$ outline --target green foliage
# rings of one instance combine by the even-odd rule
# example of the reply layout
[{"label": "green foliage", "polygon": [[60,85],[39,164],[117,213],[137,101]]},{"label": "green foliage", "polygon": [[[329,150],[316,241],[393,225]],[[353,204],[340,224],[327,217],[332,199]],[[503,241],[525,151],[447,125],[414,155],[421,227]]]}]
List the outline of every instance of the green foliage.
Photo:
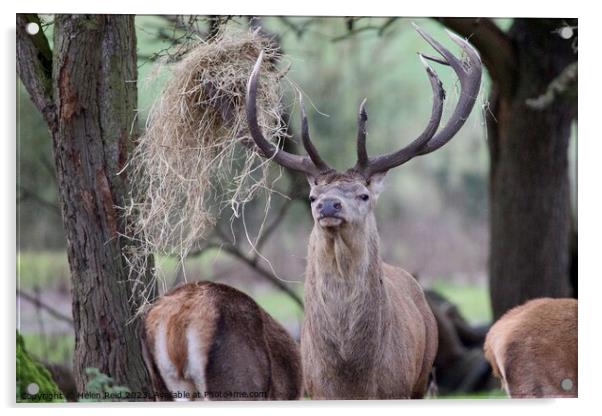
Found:
[{"label": "green foliage", "polygon": [[44,366],[34,360],[26,350],[24,341],[18,330],[16,333],[16,396],[17,402],[64,402],[65,400],[62,394],[52,379],[50,374]]},{"label": "green foliage", "polygon": [[[300,321],[303,316],[303,312],[295,302],[288,296],[281,291],[269,290],[265,290],[252,295],[255,301],[273,317],[280,322]],[[303,300],[303,292],[302,285],[299,283],[296,291]]]},{"label": "green foliage", "polygon": [[[478,284],[464,283],[452,283],[439,279],[432,284],[430,288],[441,294],[458,307],[461,314],[470,322],[474,324],[490,322],[492,318],[488,291],[486,286]],[[295,302],[286,295],[280,291],[274,290],[266,290],[250,294],[257,302],[261,306],[276,319],[282,322],[293,321],[291,320],[302,319],[303,314]],[[300,284],[297,292],[302,298],[303,292]]]},{"label": "green foliage", "polygon": [[440,279],[431,284],[431,288],[439,293],[457,306],[462,315],[471,323],[478,323],[491,322],[492,317],[490,304],[490,300],[487,287],[481,284],[459,283],[448,282]]},{"label": "green foliage", "polygon": [[[37,287],[55,290],[70,289],[70,274],[67,256],[65,251],[39,250],[41,251],[20,251],[17,255],[17,272],[20,288],[28,291]],[[213,272],[213,259],[209,256],[190,258],[186,263],[186,271],[188,275],[197,276],[203,279],[211,279]],[[174,257],[156,256],[156,265],[165,274],[168,284],[173,280],[178,268],[178,260]]]},{"label": "green foliage", "polygon": [[[33,288],[36,284],[52,289],[69,284],[69,271],[65,252],[22,252],[18,254],[19,274],[23,288]],[[465,317],[472,322],[486,322],[491,320],[489,297],[487,287],[483,284],[451,282],[442,279],[438,279],[430,286],[457,305]],[[277,290],[268,289],[249,292],[264,309],[280,320],[291,320],[299,317],[299,311],[297,306],[288,296]],[[188,260],[186,268],[189,278],[198,279],[212,279],[215,273],[215,258],[213,254]],[[168,284],[172,282],[177,266],[177,260],[167,257],[159,257],[157,263],[166,275]],[[56,343],[67,348],[73,341],[72,337]],[[29,345],[39,344],[33,338]],[[298,293],[302,296],[302,288],[299,284]],[[28,341],[30,335],[25,335]],[[38,351],[31,351],[38,355]]]},{"label": "green foliage", "polygon": [[58,206],[58,194],[54,172],[51,139],[48,129],[41,115],[34,106],[20,80],[17,89],[17,223],[18,230],[17,237],[17,243],[20,248],[40,249],[48,247],[64,247],[65,242],[60,213]]},{"label": "green foliage", "polygon": [[435,398],[437,399],[508,399],[508,397],[503,390],[496,389],[496,390],[487,391],[475,393],[467,394],[458,394],[442,395]]},{"label": "green foliage", "polygon": [[86,368],[85,372],[89,379],[86,388],[86,394],[79,400],[83,402],[104,401],[111,401],[123,399],[130,390],[125,386],[117,385],[112,378],[103,373],[98,368]]},{"label": "green foliage", "polygon": [[70,274],[66,251],[20,251],[17,255],[17,272],[19,279],[19,287],[25,290],[30,290],[35,287],[56,288],[63,286],[68,289],[69,287],[69,278]]},{"label": "green foliage", "polygon": [[20,335],[28,346],[28,353],[33,357],[49,363],[70,364],[72,361],[75,342],[73,334],[71,330],[70,333],[51,333],[42,335],[35,333],[29,333]]}]

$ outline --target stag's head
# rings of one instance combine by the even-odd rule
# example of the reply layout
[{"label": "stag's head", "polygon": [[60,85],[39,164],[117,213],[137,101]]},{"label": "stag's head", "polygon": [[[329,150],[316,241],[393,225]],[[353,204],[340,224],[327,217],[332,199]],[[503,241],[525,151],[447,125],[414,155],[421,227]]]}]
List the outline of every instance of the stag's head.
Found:
[{"label": "stag's head", "polygon": [[[414,157],[432,152],[446,144],[461,128],[471,111],[479,91],[482,71],[481,61],[477,52],[467,41],[450,32],[450,37],[462,49],[466,56],[464,60],[459,59],[421,29],[414,25],[419,34],[440,54],[442,58],[435,58],[420,54],[420,58],[425,67],[433,91],[433,101],[431,117],[424,131],[406,147],[392,153],[369,157],[366,148],[366,131],[367,113],[365,108],[366,100],[362,101],[358,114],[357,159],[355,166],[343,172],[337,172],[323,160],[310,139],[307,120],[301,94],[300,97],[302,126],[301,133],[302,143],[308,155],[302,156],[288,153],[265,139],[257,122],[256,100],[259,74],[263,57],[263,51],[259,56],[247,84],[246,112],[250,134],[262,155],[269,158],[286,168],[305,173],[312,189],[309,197],[316,226],[333,231],[346,225],[373,224],[373,210],[385,176],[390,169],[401,165]],[[459,100],[449,120],[443,128],[439,129],[445,96],[445,92],[437,75],[426,60],[450,66],[458,76],[461,88]]]}]

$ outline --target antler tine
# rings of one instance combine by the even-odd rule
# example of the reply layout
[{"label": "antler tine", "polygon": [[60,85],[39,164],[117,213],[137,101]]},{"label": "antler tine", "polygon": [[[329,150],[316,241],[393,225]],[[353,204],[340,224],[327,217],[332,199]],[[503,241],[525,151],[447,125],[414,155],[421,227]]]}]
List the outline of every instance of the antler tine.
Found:
[{"label": "antler tine", "polygon": [[332,169],[320,156],[317,150],[310,139],[308,123],[302,94],[299,90],[299,97],[301,117],[301,132],[302,142],[305,149],[307,153],[311,160],[318,169],[323,172],[328,171]]},{"label": "antler tine", "polygon": [[482,65],[480,57],[475,48],[464,39],[450,31],[447,32],[451,39],[458,45],[459,45],[468,58],[468,62],[465,63],[457,58],[420,28],[415,25],[416,29],[427,42],[444,57],[446,61],[453,69],[459,78],[461,89],[459,100],[453,113],[446,125],[421,149],[419,154],[423,155],[438,149],[451,140],[464,124],[471,112],[478,95],[480,87],[482,72]]},{"label": "antler tine", "polygon": [[253,69],[247,84],[246,112],[248,128],[251,136],[263,156],[271,158],[276,162],[286,168],[306,173],[314,176],[323,172],[309,158],[289,153],[279,148],[265,138],[258,124],[256,102],[257,98],[258,80],[263,58],[263,51],[261,51]]},{"label": "antler tine", "polygon": [[[406,162],[418,154],[424,146],[434,135],[439,125],[442,115],[445,96],[445,91],[436,73],[421,55],[419,55],[421,61],[425,67],[431,86],[433,94],[433,102],[431,116],[426,128],[413,142],[396,152],[375,157],[369,159],[365,167],[360,166],[358,157],[358,163],[355,169],[360,171],[366,177],[378,172],[383,172],[400,165]],[[359,157],[359,139],[358,141],[358,155]]]},{"label": "antler tine", "polygon": [[[406,162],[415,156],[427,154],[443,146],[458,132],[465,122],[473,107],[479,92],[482,72],[482,65],[478,53],[467,41],[448,31],[448,34],[453,41],[460,46],[468,58],[469,64],[464,63],[418,26],[412,23],[418,32],[443,58],[443,60],[419,54],[421,60],[425,66],[430,79],[434,97],[431,119],[424,132],[411,144],[397,152],[370,159],[364,175],[370,175],[377,172],[383,172]],[[452,115],[446,125],[437,133],[442,113],[442,107],[445,93],[438,77],[426,61],[427,59],[439,63],[451,66],[459,78],[461,87],[460,98]]]},{"label": "antler tine", "polygon": [[357,161],[356,168],[359,170],[364,170],[368,165],[368,157],[366,145],[366,123],[368,118],[366,109],[365,108],[367,98],[364,98],[361,103],[359,108],[358,115],[358,122],[357,145]]}]

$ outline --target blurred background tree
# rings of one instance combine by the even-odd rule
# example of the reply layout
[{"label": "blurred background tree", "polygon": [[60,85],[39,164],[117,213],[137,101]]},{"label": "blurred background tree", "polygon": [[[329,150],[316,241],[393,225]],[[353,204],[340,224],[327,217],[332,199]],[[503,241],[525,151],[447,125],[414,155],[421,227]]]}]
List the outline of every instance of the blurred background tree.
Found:
[{"label": "blurred background tree", "polygon": [[516,19],[506,34],[486,19],[445,19],[441,22],[470,39],[480,51],[492,77],[490,108],[487,118],[490,163],[489,182],[491,220],[489,283],[494,318],[498,318],[509,309],[536,297],[567,297],[572,294],[570,270],[571,254],[571,212],[568,151],[572,124],[577,115],[577,19]]}]

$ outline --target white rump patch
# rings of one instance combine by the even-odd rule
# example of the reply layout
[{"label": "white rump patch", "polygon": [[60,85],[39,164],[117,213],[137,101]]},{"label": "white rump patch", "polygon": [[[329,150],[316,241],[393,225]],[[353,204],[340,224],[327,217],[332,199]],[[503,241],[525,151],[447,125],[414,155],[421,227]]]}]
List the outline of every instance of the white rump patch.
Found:
[{"label": "white rump patch", "polygon": [[190,399],[177,396],[183,396],[188,392],[188,397],[192,397],[193,391],[195,390],[193,384],[188,380],[178,377],[177,369],[174,363],[170,360],[168,352],[167,336],[166,332],[165,325],[159,325],[155,337],[155,360],[160,373],[167,388],[174,396],[174,401],[189,401]]},{"label": "white rump patch", "polygon": [[194,327],[189,326],[186,331],[187,349],[188,357],[186,371],[185,375],[187,379],[194,381],[195,390],[200,395],[198,399],[203,400],[205,396],[206,387],[205,372],[207,361],[207,353],[200,338],[199,333]]}]

